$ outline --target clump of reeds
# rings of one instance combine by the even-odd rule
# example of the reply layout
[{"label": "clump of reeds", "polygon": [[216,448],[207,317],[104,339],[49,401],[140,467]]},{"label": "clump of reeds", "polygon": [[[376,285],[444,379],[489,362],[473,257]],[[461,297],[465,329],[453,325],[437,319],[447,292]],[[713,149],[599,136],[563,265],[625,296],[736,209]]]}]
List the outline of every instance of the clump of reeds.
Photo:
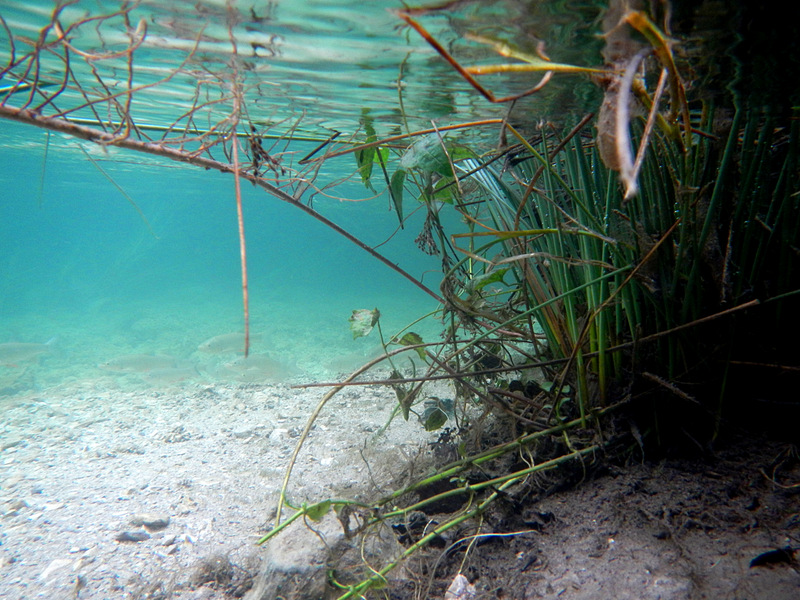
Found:
[{"label": "clump of reeds", "polygon": [[[659,134],[651,138],[638,181],[639,192],[628,199],[615,174],[603,166],[587,126],[566,133],[544,130],[532,140],[521,139],[502,169],[467,158],[458,170],[477,185],[470,196],[460,198],[461,208],[469,216],[470,230],[451,236],[463,258],[449,270],[444,288],[451,310],[469,319],[474,338],[494,343],[495,354],[513,356],[513,346],[526,342],[536,349],[533,364],[545,361],[551,406],[557,412],[566,391],[579,416],[631,393],[639,382],[663,389],[678,399],[701,402],[693,390],[713,378],[716,396],[711,403],[717,422],[722,415],[725,374],[729,362],[749,353],[721,333],[731,328],[731,314],[747,309],[754,314],[780,310],[780,300],[797,292],[797,205],[798,182],[797,123],[781,131],[773,118],[758,111],[737,111],[727,131],[710,131],[716,113],[710,106],[695,116],[692,143],[686,148]],[[491,293],[475,284],[492,277],[503,282]],[[495,325],[513,336],[499,338]]]}]

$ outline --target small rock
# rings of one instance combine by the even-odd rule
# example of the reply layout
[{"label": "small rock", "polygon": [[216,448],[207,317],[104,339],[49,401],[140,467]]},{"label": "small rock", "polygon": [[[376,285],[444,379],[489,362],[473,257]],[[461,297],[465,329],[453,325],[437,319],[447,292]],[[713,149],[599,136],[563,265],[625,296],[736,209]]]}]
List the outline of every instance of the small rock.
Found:
[{"label": "small rock", "polygon": [[24,438],[20,437],[12,437],[14,438],[9,438],[0,443],[0,451],[4,451],[10,448],[25,444]]},{"label": "small rock", "polygon": [[233,437],[240,439],[248,438],[254,435],[256,427],[245,426],[233,430],[232,433]]},{"label": "small rock", "polygon": [[467,579],[463,574],[459,573],[455,577],[446,591],[444,598],[447,600],[472,600],[477,597],[477,592],[474,586]]},{"label": "small rock", "polygon": [[26,478],[20,474],[16,474],[11,476],[5,480],[5,487],[10,488],[16,485]]},{"label": "small rock", "polygon": [[144,531],[125,531],[118,534],[115,538],[116,541],[123,542],[140,542],[149,539],[151,535]]},{"label": "small rock", "polygon": [[[402,552],[402,548],[393,533],[384,529],[377,531],[361,544],[359,540],[346,537],[341,524],[332,511],[315,523],[313,531],[301,525],[289,528],[271,540],[266,546],[262,554],[263,560],[260,572],[253,581],[253,588],[244,596],[245,600],[272,600],[280,597],[300,599],[319,599],[328,597],[328,575],[330,569],[336,569],[338,573],[355,573],[365,560],[369,562],[379,557],[396,556]],[[355,584],[356,579],[341,581],[346,585]]]},{"label": "small rock", "polygon": [[55,559],[50,562],[48,566],[39,576],[40,581],[46,581],[54,572],[66,567],[72,563],[72,559]]},{"label": "small rock", "polygon": [[289,430],[285,428],[275,428],[269,435],[269,440],[274,442],[281,441],[285,440],[289,435]]},{"label": "small rock", "polygon": [[7,511],[2,515],[5,517],[9,517],[16,516],[21,510],[30,506],[30,505],[26,500],[22,499],[18,499],[9,503],[7,507]]},{"label": "small rock", "polygon": [[133,516],[130,520],[130,524],[136,526],[142,526],[151,531],[156,531],[164,529],[170,524],[170,517],[165,515],[161,515],[149,513],[141,513]]}]

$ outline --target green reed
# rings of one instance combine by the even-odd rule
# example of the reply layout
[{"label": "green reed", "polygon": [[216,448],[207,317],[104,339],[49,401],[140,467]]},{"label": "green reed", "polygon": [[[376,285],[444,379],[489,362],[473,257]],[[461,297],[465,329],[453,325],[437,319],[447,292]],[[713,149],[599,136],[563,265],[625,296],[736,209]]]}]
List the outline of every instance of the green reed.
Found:
[{"label": "green reed", "polygon": [[[470,246],[459,246],[471,259],[472,270],[450,269],[451,289],[469,290],[471,281],[508,266],[514,281],[506,281],[505,295],[493,301],[485,294],[466,293],[447,299],[460,310],[480,304],[480,314],[490,315],[536,344],[534,330],[527,321],[532,315],[546,341],[537,345],[543,359],[568,358],[569,368],[553,378],[559,386],[570,385],[581,416],[628,390],[642,370],[665,380],[697,376],[697,365],[722,364],[729,353],[707,341],[705,329],[693,326],[755,298],[763,302],[769,294],[791,294],[797,291],[791,275],[797,271],[798,127],[796,120],[786,131],[778,129],[774,118],[756,111],[736,113],[724,137],[710,133],[715,111],[710,108],[694,116],[696,133],[689,148],[663,135],[650,138],[639,181],[640,193],[626,201],[616,175],[604,167],[587,131],[574,131],[567,137],[543,131],[531,140],[523,139],[502,173],[496,164],[475,171],[476,159],[465,160],[477,189],[457,202],[473,224],[469,233],[454,236],[454,243],[469,237]],[[492,241],[476,247],[474,241],[488,236]],[[506,314],[512,297],[516,317]],[[767,272],[771,278],[768,286],[759,280]]]}]

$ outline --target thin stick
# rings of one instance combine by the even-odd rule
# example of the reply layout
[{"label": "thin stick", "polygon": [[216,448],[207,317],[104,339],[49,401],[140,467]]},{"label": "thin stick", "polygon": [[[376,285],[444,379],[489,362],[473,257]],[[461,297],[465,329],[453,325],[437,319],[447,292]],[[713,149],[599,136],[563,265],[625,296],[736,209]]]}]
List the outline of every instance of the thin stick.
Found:
[{"label": "thin stick", "polygon": [[[637,185],[638,174],[642,165],[650,136],[658,114],[658,104],[665,88],[668,72],[666,69],[662,69],[657,88],[653,97],[653,102],[640,142],[635,161],[631,173],[628,175],[633,182],[634,191]],[[631,198],[626,193],[625,200]]]},{"label": "thin stick", "polygon": [[249,303],[248,280],[246,253],[246,242],[241,194],[240,175],[238,153],[238,139],[236,136],[235,124],[231,138],[232,144],[233,170],[236,200],[240,253],[241,270],[242,274],[242,286],[244,325],[244,358],[247,359],[249,352],[250,333],[249,326]]},{"label": "thin stick", "polygon": [[[503,103],[531,95],[541,90],[552,77],[554,70],[546,70],[538,83],[532,88],[522,93],[500,98],[496,98],[493,93],[478,82],[468,69],[463,68],[446,49],[416,21],[408,14],[402,11],[394,11],[396,15],[402,19],[415,30],[478,92],[492,103]],[[529,65],[521,65],[523,71],[530,71],[535,70]],[[562,65],[553,65],[554,69]]]},{"label": "thin stick", "polygon": [[38,195],[38,206],[41,210],[43,202],[43,193],[48,153],[50,142],[50,132],[46,130],[46,137],[41,169],[39,186]]},{"label": "thin stick", "polygon": [[150,233],[154,238],[158,239],[158,238],[151,226],[144,213],[128,193],[114,180],[86,150],[84,147],[79,144],[81,150],[89,160],[108,181],[117,188],[117,189],[126,199],[137,212],[141,219],[148,229]]}]

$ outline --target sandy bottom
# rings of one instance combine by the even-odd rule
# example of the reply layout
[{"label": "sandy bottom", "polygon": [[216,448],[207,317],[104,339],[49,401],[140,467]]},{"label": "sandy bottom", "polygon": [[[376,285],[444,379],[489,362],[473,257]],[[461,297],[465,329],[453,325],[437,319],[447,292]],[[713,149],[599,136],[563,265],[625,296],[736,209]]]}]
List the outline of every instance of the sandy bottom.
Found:
[{"label": "sandy bottom", "polygon": [[[236,332],[241,319],[236,303],[200,304],[180,297],[174,304],[157,302],[120,306],[109,303],[78,311],[51,311],[3,321],[0,342],[49,343],[40,354],[0,365],[0,597],[4,599],[41,598],[156,598],[165,589],[174,597],[190,597],[197,567],[222,555],[254,574],[258,569],[260,550],[254,543],[271,525],[288,462],[310,414],[329,388],[294,388],[304,382],[337,381],[380,351],[377,335],[353,340],[347,319],[354,305],[345,300],[331,301],[310,314],[307,306],[282,302],[252,309],[253,340],[249,359],[217,338]],[[384,433],[397,401],[392,389],[370,386],[344,389],[331,400],[316,423],[300,455],[288,490],[291,502],[316,501],[332,496],[357,497],[386,481],[436,435],[426,433],[416,420],[396,419]],[[407,315],[397,306],[384,310],[386,322],[400,323]],[[169,519],[167,527],[143,525],[148,516]],[[408,316],[419,314],[419,307],[407,307]],[[373,377],[389,374],[382,368]]]},{"label": "sandy bottom", "polygon": [[[255,543],[274,519],[277,497],[288,461],[308,416],[324,392],[291,389],[285,385],[190,385],[157,391],[113,391],[89,384],[0,399],[2,409],[0,471],[2,516],[0,598],[144,598],[155,589],[191,586],[192,574],[205,559],[221,555],[255,572],[260,557]],[[398,420],[382,435],[375,434],[389,420],[394,402],[391,390],[371,388],[337,394],[316,423],[295,467],[289,491],[292,502],[315,501],[335,495],[358,496],[368,479],[365,460],[369,460],[373,477],[385,479],[427,440],[418,424]],[[147,517],[169,519],[167,527],[146,528]],[[147,536],[141,541],[126,541],[125,534]]]},{"label": "sandy bottom", "polygon": [[[84,323],[55,325],[44,316],[26,341],[47,338],[48,332],[58,328],[58,343],[34,360],[0,367],[0,596],[4,599],[219,599],[242,596],[251,575],[257,574],[264,552],[254,543],[271,526],[285,468],[309,416],[327,389],[293,387],[307,382],[339,378],[374,352],[374,340],[351,341],[344,319],[328,329],[293,318],[274,319],[255,343],[254,352],[266,360],[242,369],[236,352],[201,352],[199,346],[213,336],[232,331],[233,325],[193,327],[191,310],[166,315],[143,307],[136,315],[111,319],[88,333]],[[445,545],[419,553],[403,568],[403,578],[388,594],[394,599],[441,598],[459,571],[476,587],[472,598],[523,599],[745,599],[796,600],[800,595],[800,575],[795,550],[800,549],[800,456],[796,445],[741,438],[704,459],[679,459],[618,465],[603,458],[585,471],[549,475],[518,498],[502,502],[485,514],[480,532],[508,535],[479,537],[473,545],[460,541],[475,533],[474,525],[448,535]],[[425,432],[416,420],[395,419],[384,432],[396,402],[393,391],[376,385],[345,388],[327,404],[301,453],[288,490],[292,501],[383,496],[411,458],[430,451],[437,434]],[[175,357],[177,373],[139,366],[115,370],[98,366],[128,355]],[[208,573],[223,559],[233,565],[234,580],[215,586]]]}]

